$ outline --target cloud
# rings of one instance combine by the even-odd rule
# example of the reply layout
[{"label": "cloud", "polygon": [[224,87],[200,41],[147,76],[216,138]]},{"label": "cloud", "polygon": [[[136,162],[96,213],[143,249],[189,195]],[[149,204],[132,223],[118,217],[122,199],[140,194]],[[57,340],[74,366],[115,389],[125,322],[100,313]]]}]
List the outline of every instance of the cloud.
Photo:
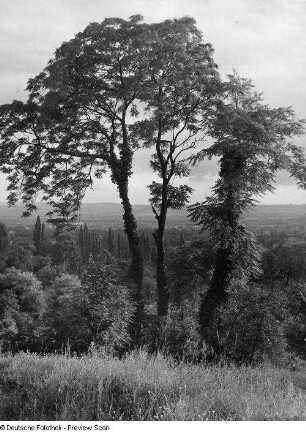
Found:
[{"label": "cloud", "polygon": [[[101,22],[105,17],[118,16],[126,19],[133,14],[142,14],[147,22],[157,22],[165,19],[187,15],[196,18],[198,26],[203,32],[205,41],[211,42],[215,50],[215,59],[219,66],[222,76],[232,72],[232,68],[236,68],[241,75],[252,78],[257,89],[264,92],[264,99],[272,106],[285,106],[292,105],[299,117],[306,118],[306,81],[304,77],[306,68],[306,1],[276,0],[117,0],[112,2],[105,0],[0,0],[0,103],[9,102],[13,99],[24,99],[27,80],[36,75],[44,68],[56,49],[62,42],[71,38],[93,21]],[[135,157],[134,174],[131,186],[132,200],[136,203],[146,202],[148,195],[146,187],[152,177],[148,157],[154,150],[138,151]],[[197,190],[194,194],[197,200],[209,193],[209,188],[213,184],[218,168],[215,161],[203,163],[193,168],[188,182]],[[95,183],[95,190],[88,193],[86,201],[117,201],[118,193],[109,178],[102,181]],[[282,174],[277,178],[282,187],[270,200],[277,196],[281,200],[301,200],[302,195],[291,184],[292,180]],[[0,174],[0,200],[4,200],[6,182]],[[295,138],[295,143],[306,147],[305,137]]]}]

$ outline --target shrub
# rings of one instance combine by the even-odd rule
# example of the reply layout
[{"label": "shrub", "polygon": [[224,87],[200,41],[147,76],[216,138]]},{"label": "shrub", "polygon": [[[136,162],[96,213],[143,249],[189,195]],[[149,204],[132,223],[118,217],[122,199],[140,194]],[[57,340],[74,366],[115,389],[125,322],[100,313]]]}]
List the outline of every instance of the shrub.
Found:
[{"label": "shrub", "polygon": [[67,274],[63,274],[56,278],[47,292],[47,312],[45,318],[46,327],[45,331],[44,346],[48,351],[61,350],[67,346],[73,351],[81,352],[86,351],[92,340],[91,334],[84,315],[84,294],[81,285],[81,281],[75,276]]},{"label": "shrub", "polygon": [[9,268],[4,274],[0,275],[0,337],[2,347],[6,350],[37,350],[40,346],[43,329],[42,318],[45,308],[45,300],[44,293],[41,289],[41,284],[32,273],[26,272],[22,272],[13,268]]},{"label": "shrub", "polygon": [[116,260],[108,254],[101,254],[97,262],[90,258],[82,284],[83,288],[83,311],[86,322],[91,332],[92,340],[97,346],[107,346],[111,351],[126,348],[130,342],[129,327],[132,321],[135,308],[131,299],[131,295],[127,287],[121,283]]},{"label": "shrub", "polygon": [[206,334],[206,341],[209,343],[213,341],[212,347],[219,347],[219,355],[224,356],[233,361],[240,363],[257,363],[262,361],[267,358],[274,362],[279,362],[286,361],[287,354],[286,350],[287,346],[285,331],[286,324],[288,320],[288,313],[286,309],[286,298],[282,292],[276,288],[272,290],[264,286],[251,283],[245,284],[242,281],[233,283],[227,304],[220,308],[212,324]]}]

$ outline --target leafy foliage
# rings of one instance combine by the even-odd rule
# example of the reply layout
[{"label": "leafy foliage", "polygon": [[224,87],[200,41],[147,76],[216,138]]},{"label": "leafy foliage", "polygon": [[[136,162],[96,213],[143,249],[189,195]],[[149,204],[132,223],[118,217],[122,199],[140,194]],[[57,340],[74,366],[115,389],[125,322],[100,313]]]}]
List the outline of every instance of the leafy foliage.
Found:
[{"label": "leafy foliage", "polygon": [[212,146],[193,157],[194,162],[206,157],[211,158],[215,156],[220,158],[220,176],[212,190],[212,196],[207,198],[205,202],[191,206],[190,210],[192,219],[205,228],[209,228],[215,240],[221,244],[225,244],[234,238],[240,243],[247,237],[244,227],[237,222],[243,212],[255,204],[258,196],[274,189],[273,184],[276,172],[281,169],[286,170],[296,179],[300,187],[306,188],[306,176],[305,157],[301,149],[286,141],[295,135],[302,134],[303,121],[295,120],[293,111],[288,108],[271,109],[262,103],[260,95],[252,91],[252,85],[250,81],[239,77],[235,74],[229,76],[229,80],[225,85],[225,100],[219,105],[215,120],[210,129],[210,133],[216,140]]},{"label": "leafy foliage", "polygon": [[0,274],[0,295],[1,299],[0,322],[0,332],[1,344],[5,349],[18,350],[36,349],[41,348],[42,326],[42,318],[45,308],[45,298],[39,282],[31,273],[23,272],[10,267],[5,273]]},{"label": "leafy foliage", "polygon": [[212,271],[215,253],[213,247],[209,241],[195,241],[197,242],[184,243],[170,252],[168,261],[167,270],[169,278],[169,287],[171,295],[170,299],[174,305],[181,306],[183,302],[196,298],[203,290],[204,286],[208,284],[210,280]]},{"label": "leafy foliage", "polygon": [[236,74],[228,76],[229,81],[224,84],[224,95],[218,106],[215,117],[209,125],[210,134],[215,140],[214,144],[194,157],[194,162],[206,157],[219,157],[220,165],[219,178],[212,190],[212,195],[203,202],[189,207],[191,218],[204,228],[209,229],[214,243],[218,246],[214,271],[210,287],[201,304],[200,319],[203,335],[212,321],[219,306],[227,301],[230,282],[238,273],[247,278],[258,275],[258,257],[257,249],[251,234],[247,232],[241,221],[242,213],[254,205],[257,197],[275,188],[273,184],[276,172],[280,169],[287,170],[296,180],[300,187],[306,188],[306,174],[305,157],[301,149],[288,142],[291,137],[302,134],[303,122],[295,119],[292,109],[288,108],[272,109],[262,103],[261,95],[253,91],[250,80],[242,79]]},{"label": "leafy foliage", "polygon": [[86,322],[91,332],[91,339],[98,347],[103,346],[112,350],[116,350],[126,348],[130,342],[129,327],[132,322],[133,316],[135,312],[135,307],[132,302],[130,294],[127,287],[120,283],[120,276],[117,269],[116,262],[111,256],[102,254],[97,262],[91,261],[88,266],[86,274],[83,281],[84,311]]},{"label": "leafy foliage", "polygon": [[[42,73],[28,82],[29,100],[25,103],[17,101],[1,107],[2,140],[6,143],[1,152],[3,162],[2,167],[9,177],[10,187],[9,203],[14,204],[17,198],[17,191],[19,187],[23,193],[22,198],[29,212],[35,209],[34,200],[36,191],[43,190],[45,200],[49,201],[58,215],[57,223],[64,222],[73,222],[85,190],[92,184],[92,176],[100,177],[104,170],[105,164],[109,164],[115,174],[120,167],[123,177],[129,176],[131,168],[131,150],[127,141],[122,138],[127,132],[125,121],[128,109],[139,94],[145,71],[146,60],[143,55],[146,48],[143,25],[138,24],[136,20],[107,19],[101,24],[93,23],[68,42],[63,43]],[[21,172],[25,176],[21,182]]]},{"label": "leafy foliage", "polygon": [[68,348],[74,351],[81,352],[87,350],[91,341],[91,336],[84,317],[84,295],[81,286],[81,281],[75,276],[64,273],[55,279],[48,291],[47,300],[47,313],[45,318],[46,328],[44,338],[44,345],[47,350],[62,350]]},{"label": "leafy foliage", "polygon": [[269,359],[275,363],[285,362],[287,355],[286,326],[290,316],[286,307],[287,303],[286,295],[277,287],[270,289],[266,287],[252,283],[245,284],[240,281],[232,283],[230,291],[228,303],[221,308],[220,315],[220,320],[215,322],[207,334],[207,340],[214,348],[217,344],[221,353],[226,357],[239,363],[256,363],[261,362],[265,359]]},{"label": "leafy foliage", "polygon": [[7,229],[5,225],[6,224],[0,223],[0,272],[3,271],[6,267],[6,262],[9,246],[9,237]]},{"label": "leafy foliage", "polygon": [[81,259],[79,250],[76,243],[72,237],[68,232],[64,232],[57,237],[52,249],[52,261],[54,265],[59,265],[67,272],[73,274],[78,274]]},{"label": "leafy foliage", "polygon": [[[178,186],[168,185],[167,190],[167,204],[166,202],[167,209],[173,209],[175,210],[182,209],[189,200],[190,194],[192,193],[193,189],[187,185],[182,185]],[[162,195],[163,185],[154,181],[149,187],[150,192],[152,197],[149,200],[150,204],[156,209],[161,209],[162,205]]]}]

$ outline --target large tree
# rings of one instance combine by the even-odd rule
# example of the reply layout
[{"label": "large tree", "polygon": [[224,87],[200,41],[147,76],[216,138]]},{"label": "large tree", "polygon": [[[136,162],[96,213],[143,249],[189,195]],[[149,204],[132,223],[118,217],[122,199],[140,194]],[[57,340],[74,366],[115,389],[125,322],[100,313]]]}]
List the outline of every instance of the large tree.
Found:
[{"label": "large tree", "polygon": [[123,207],[123,218],[132,258],[131,276],[137,286],[136,297],[140,302],[143,277],[143,267],[136,221],[133,214],[128,192],[129,180],[132,173],[133,154],[138,145],[136,137],[130,133],[131,114],[135,114],[135,102],[139,101],[147,74],[147,63],[148,37],[147,26],[139,23],[141,17],[135,16],[127,21],[120,19],[106,19],[101,23],[92,23],[82,32],[69,41],[62,44],[41,74],[28,82],[29,97],[26,103],[16,101],[1,107],[1,144],[0,148],[1,168],[8,176],[10,193],[7,200],[11,206],[16,203],[19,192],[27,210],[25,216],[35,209],[35,197],[38,191],[44,191],[43,199],[51,205],[54,210],[49,214],[57,225],[66,225],[75,221],[80,208],[81,201],[87,188],[91,187],[94,177],[99,178],[108,166],[113,182],[116,184]]},{"label": "large tree", "polygon": [[195,159],[218,157],[220,164],[219,177],[212,191],[212,195],[202,203],[198,203],[190,207],[192,219],[205,228],[209,229],[216,247],[216,257],[209,289],[203,298],[200,310],[200,323],[203,337],[216,317],[218,308],[227,301],[230,284],[235,276],[249,277],[258,271],[258,254],[251,234],[245,229],[242,219],[243,213],[256,204],[258,197],[275,188],[275,175],[280,170],[287,170],[296,181],[299,187],[306,188],[306,176],[305,157],[301,148],[291,143],[290,138],[303,133],[303,121],[296,120],[292,108],[279,108],[273,109],[263,103],[261,95],[254,91],[250,80],[242,79],[235,72],[224,85],[224,96],[220,101],[216,116],[210,126],[210,134],[215,140],[213,145],[199,153]]}]

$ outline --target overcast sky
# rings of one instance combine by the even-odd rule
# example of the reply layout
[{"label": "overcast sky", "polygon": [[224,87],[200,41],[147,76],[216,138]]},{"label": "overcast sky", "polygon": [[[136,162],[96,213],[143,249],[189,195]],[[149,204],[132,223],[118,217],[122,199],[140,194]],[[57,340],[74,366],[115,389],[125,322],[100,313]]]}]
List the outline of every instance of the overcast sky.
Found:
[{"label": "overcast sky", "polygon": [[[205,41],[212,43],[215,50],[214,58],[223,77],[235,68],[240,75],[251,78],[259,91],[263,91],[265,102],[272,106],[292,106],[299,118],[306,118],[306,1],[302,0],[95,0],[0,0],[0,104],[10,102],[14,99],[25,99],[24,91],[28,79],[38,74],[44,68],[56,49],[63,41],[71,39],[77,32],[83,30],[89,22],[100,22],[107,17],[121,17],[126,19],[135,14],[142,14],[147,22],[156,22],[175,17],[190,16],[196,19],[199,29],[203,32]],[[148,163],[148,151],[139,153],[135,160],[134,173],[131,183],[131,195],[133,203],[147,203],[148,193],[145,187],[150,182],[151,174]],[[208,193],[217,175],[217,166],[206,163],[195,169],[187,182],[195,189],[192,201],[202,201]],[[288,176],[281,174],[278,180],[278,187],[276,193],[265,197],[263,203],[306,203],[306,195],[304,191],[298,190]],[[118,201],[116,190],[108,178],[103,178],[86,197],[87,202]],[[4,176],[0,174],[0,201],[4,201],[6,196],[6,184]],[[306,149],[305,136],[296,140],[297,144],[301,145]]]}]

